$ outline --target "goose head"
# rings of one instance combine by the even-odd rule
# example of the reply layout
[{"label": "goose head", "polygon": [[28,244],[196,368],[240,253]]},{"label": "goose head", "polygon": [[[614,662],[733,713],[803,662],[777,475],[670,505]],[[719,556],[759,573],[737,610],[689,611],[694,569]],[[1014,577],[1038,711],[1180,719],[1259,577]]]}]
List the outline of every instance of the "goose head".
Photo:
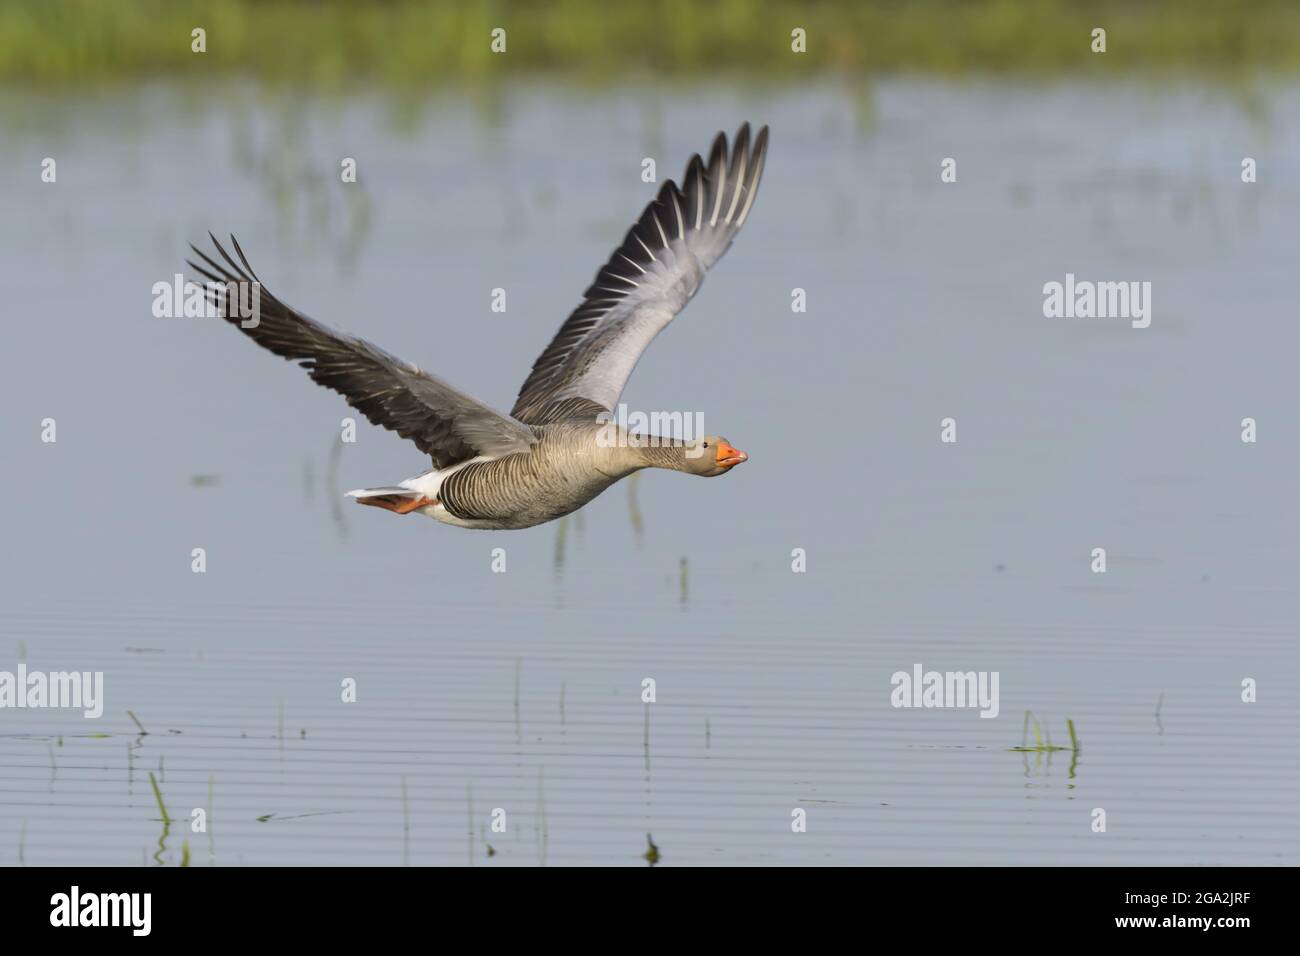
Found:
[{"label": "goose head", "polygon": [[685,471],[708,478],[724,474],[736,465],[748,460],[748,455],[730,444],[723,436],[707,436],[685,444]]}]

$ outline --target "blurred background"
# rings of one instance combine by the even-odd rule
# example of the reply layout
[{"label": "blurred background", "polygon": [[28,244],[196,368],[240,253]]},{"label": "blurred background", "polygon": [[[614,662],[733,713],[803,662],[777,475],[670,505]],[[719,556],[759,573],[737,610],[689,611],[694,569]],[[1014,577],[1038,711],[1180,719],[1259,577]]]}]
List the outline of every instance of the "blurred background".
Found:
[{"label": "blurred background", "polygon": [[[67,710],[0,710],[0,861],[4,864],[648,865],[706,864],[1296,863],[1297,565],[1294,237],[1300,214],[1300,8],[1285,2],[658,2],[9,2],[0,6],[0,245],[6,367],[1,380],[0,669],[103,671],[107,702],[97,722]],[[414,475],[428,464],[412,445],[359,419],[356,443],[341,442],[345,403],[217,321],[152,316],[153,286],[183,270],[189,243],[234,232],[268,289],[311,316],[369,339],[505,409],[529,367],[661,182],[744,120],[772,127],[766,176],[747,226],[683,315],[650,348],[623,397],[632,410],[698,412],[752,460],[717,482],[652,473],[621,483],[568,519],[524,532],[470,532],[353,506],[341,493]],[[890,677],[914,666],[1000,672],[1001,713],[892,708]],[[1152,324],[1044,318],[1042,287],[1065,278],[1152,282]],[[956,443],[939,442],[942,419],[956,420]],[[1092,573],[1093,548],[1107,548],[1107,572]]]}]

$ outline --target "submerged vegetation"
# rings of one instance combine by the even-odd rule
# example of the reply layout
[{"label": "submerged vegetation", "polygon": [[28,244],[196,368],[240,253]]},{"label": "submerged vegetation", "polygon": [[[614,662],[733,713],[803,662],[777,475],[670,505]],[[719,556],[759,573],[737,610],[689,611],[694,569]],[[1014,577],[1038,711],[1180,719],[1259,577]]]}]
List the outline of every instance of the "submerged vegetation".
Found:
[{"label": "submerged vegetation", "polygon": [[[167,850],[166,842],[169,835],[172,819],[167,811],[159,785],[154,773],[150,770],[149,779],[152,791],[159,809],[162,828],[157,848],[153,855],[154,862],[159,866],[164,865],[164,855]],[[186,848],[186,859],[188,859],[188,848]]]},{"label": "submerged vegetation", "polygon": [[[1069,777],[1073,779],[1076,775],[1081,748],[1073,720],[1068,718],[1066,722],[1070,740],[1070,746],[1059,745],[1052,742],[1050,733],[1031,711],[1025,710],[1021,745],[1007,748],[1008,751],[1024,754],[1026,775],[1030,773],[1028,754],[1035,754],[1035,769],[1039,766],[1043,754],[1047,755],[1049,762],[1052,754],[1065,751],[1070,753]],[[1030,737],[1031,726],[1033,730],[1032,743]]]},{"label": "submerged vegetation", "polygon": [[[1072,719],[1067,719],[1067,727],[1071,741],[1071,747],[1052,744],[1050,730],[1046,730],[1031,711],[1025,710],[1023,730],[1021,746],[1008,748],[1011,752],[1040,752],[1044,753],[1068,750],[1078,751],[1079,745]],[[1032,725],[1034,738],[1031,745],[1029,734]]]},{"label": "submerged vegetation", "polygon": [[[675,78],[739,70],[779,81],[830,72],[964,72],[1097,73],[1157,69],[1300,69],[1300,6],[1288,0],[915,0],[722,0],[716,3],[676,0],[614,5],[604,0],[549,2],[493,0],[391,0],[379,4],[345,0],[140,0],[110,4],[94,0],[11,0],[0,6],[0,83],[76,84],[173,76],[210,78],[213,74],[245,74],[341,88],[360,82],[407,85],[544,73],[599,79],[638,73]],[[1107,53],[1098,56],[1091,51],[1091,31],[1099,26],[1107,30]],[[806,53],[791,52],[794,29],[806,31]],[[491,32],[505,29],[505,53],[491,51]],[[205,52],[192,52],[192,30],[205,30]]]}]

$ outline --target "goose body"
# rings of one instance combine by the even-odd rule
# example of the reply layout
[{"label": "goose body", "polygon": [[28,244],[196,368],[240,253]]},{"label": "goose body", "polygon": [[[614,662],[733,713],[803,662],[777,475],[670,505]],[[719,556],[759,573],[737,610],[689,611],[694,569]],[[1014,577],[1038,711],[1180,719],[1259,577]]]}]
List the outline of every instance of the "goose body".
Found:
[{"label": "goose body", "polygon": [[[290,308],[262,287],[237,241],[231,239],[238,261],[212,236],[218,260],[193,247],[202,264],[188,264],[209,281],[208,292],[224,318],[266,349],[300,363],[317,382],[340,393],[370,420],[409,439],[433,459],[433,468],[396,485],[348,492],[360,502],[402,514],[419,512],[447,524],[475,529],[523,529],[574,512],[623,477],[643,468],[658,468],[711,477],[726,473],[748,457],[718,435],[689,441],[633,433],[612,423],[612,411],[641,353],[697,291],[707,269],[723,255],[750,212],[763,170],[768,129],[761,129],[751,148],[748,123],[738,132],[731,150],[721,132],[715,139],[707,164],[696,154],[688,165],[681,189],[670,179],[644,211],[534,366],[509,415],[502,414],[435,377],[365,341],[331,329]],[[254,322],[234,308],[256,286]]]},{"label": "goose body", "polygon": [[[495,529],[523,529],[558,518],[586,504],[617,481],[643,466],[629,448],[603,447],[600,440],[601,426],[586,422],[562,422],[533,428],[538,440],[532,451],[495,458],[478,457],[444,470],[434,470],[400,484],[430,502],[415,509],[442,522],[468,528]],[[349,493],[365,501],[366,490]]]}]

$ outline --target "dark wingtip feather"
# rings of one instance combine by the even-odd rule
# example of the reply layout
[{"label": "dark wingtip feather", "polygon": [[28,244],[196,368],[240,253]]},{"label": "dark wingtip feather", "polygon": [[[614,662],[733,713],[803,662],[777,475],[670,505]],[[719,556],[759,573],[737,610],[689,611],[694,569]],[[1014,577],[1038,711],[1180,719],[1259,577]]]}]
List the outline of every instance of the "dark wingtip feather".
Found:
[{"label": "dark wingtip feather", "polygon": [[257,276],[233,233],[229,236],[238,256],[251,277],[256,281],[260,282]]},{"label": "dark wingtip feather", "polygon": [[240,274],[240,270],[234,261],[227,252],[223,245],[210,233],[214,247],[235,274]]},{"label": "dark wingtip feather", "polygon": [[221,281],[209,271],[206,267],[200,266],[192,260],[186,258],[185,262],[188,267],[196,273],[211,281]]},{"label": "dark wingtip feather", "polygon": [[750,162],[749,145],[750,128],[747,122],[741,125],[732,144],[730,164],[728,171],[728,188],[736,190],[736,196],[744,185],[741,181],[740,171]]},{"label": "dark wingtip feather", "polygon": [[733,153],[736,155],[744,154],[747,150],[750,137],[750,124],[746,121],[741,124],[737,132],[733,144]]},{"label": "dark wingtip feather", "polygon": [[720,162],[724,160],[727,153],[727,138],[725,133],[720,131],[716,135],[711,147],[708,163],[708,169],[711,171],[715,169]]}]

